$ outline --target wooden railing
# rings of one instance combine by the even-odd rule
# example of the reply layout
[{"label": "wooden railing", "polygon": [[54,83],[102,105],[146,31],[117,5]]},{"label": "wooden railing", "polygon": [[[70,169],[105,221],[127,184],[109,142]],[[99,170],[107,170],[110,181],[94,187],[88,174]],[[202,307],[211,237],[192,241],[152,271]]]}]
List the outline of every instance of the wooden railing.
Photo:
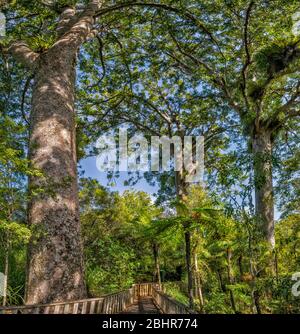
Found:
[{"label": "wooden railing", "polygon": [[153,290],[154,288],[159,289],[160,289],[159,285],[154,283],[142,283],[140,284],[135,284],[133,285],[134,293],[135,298],[137,299],[140,297],[148,297],[152,296]]},{"label": "wooden railing", "polygon": [[9,307],[0,307],[0,314],[61,314],[114,314],[119,313],[125,310],[126,308],[134,303],[134,289],[133,288],[116,293],[105,295],[99,298],[87,299],[83,300],[46,304],[36,305],[32,305]]},{"label": "wooden railing", "polygon": [[161,313],[170,314],[186,314],[193,313],[184,305],[171,298],[161,291],[161,287],[157,284],[149,283],[144,283],[142,284],[135,284],[132,288],[117,293],[105,295],[99,298],[88,299],[47,304],[5,307],[0,307],[0,314],[82,314],[115,314],[123,312],[139,298],[142,297],[152,297],[154,303],[160,311]]},{"label": "wooden railing", "polygon": [[152,297],[155,304],[159,309],[161,313],[168,314],[189,314],[196,313],[183,304],[175,300],[167,295],[159,289],[153,287],[152,293]]}]

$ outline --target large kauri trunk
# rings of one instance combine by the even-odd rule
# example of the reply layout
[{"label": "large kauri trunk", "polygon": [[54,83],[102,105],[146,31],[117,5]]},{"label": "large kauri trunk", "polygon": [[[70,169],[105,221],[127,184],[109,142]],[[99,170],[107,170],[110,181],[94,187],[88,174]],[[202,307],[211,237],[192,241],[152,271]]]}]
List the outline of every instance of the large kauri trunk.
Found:
[{"label": "large kauri trunk", "polygon": [[34,176],[30,178],[29,183],[30,192],[32,196],[28,209],[28,218],[33,234],[29,249],[25,299],[27,304],[42,303],[79,299],[86,296],[86,288],[84,283],[83,256],[80,231],[77,179],[77,170],[74,103],[75,71],[77,52],[84,41],[91,35],[94,23],[94,17],[102,2],[97,0],[91,0],[84,11],[78,13],[72,8],[65,7],[58,22],[57,33],[58,39],[50,49],[40,54],[35,53],[23,42],[13,42],[8,50],[15,59],[33,72],[35,80],[32,99],[32,109],[30,123],[30,142],[29,153],[32,166],[42,171],[43,177]]},{"label": "large kauri trunk", "polygon": [[273,191],[272,168],[272,145],[271,132],[265,129],[262,129],[254,134],[253,143],[254,166],[255,184],[255,193],[256,215],[262,227],[265,238],[271,247],[272,249],[275,245],[274,224],[274,204]]},{"label": "large kauri trunk", "polygon": [[30,243],[26,298],[26,303],[30,304],[79,299],[86,296],[86,291],[84,282],[82,249],[80,235],[79,209],[78,204],[77,169],[75,129],[74,94],[76,52],[71,48],[61,48],[59,44],[40,56],[36,72],[32,101],[32,105],[30,137],[30,158],[34,167],[39,169],[44,173],[43,177],[30,177],[30,188],[33,192],[39,188],[43,189],[41,194],[33,197],[29,206],[29,220],[34,236]]}]

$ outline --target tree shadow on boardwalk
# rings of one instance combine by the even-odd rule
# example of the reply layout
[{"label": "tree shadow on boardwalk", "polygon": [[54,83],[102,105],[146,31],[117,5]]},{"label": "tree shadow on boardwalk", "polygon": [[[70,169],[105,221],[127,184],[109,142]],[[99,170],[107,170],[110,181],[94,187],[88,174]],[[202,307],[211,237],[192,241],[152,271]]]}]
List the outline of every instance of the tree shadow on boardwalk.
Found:
[{"label": "tree shadow on boardwalk", "polygon": [[126,309],[122,314],[159,314],[160,312],[153,302],[152,298],[150,297],[141,297],[133,304]]}]

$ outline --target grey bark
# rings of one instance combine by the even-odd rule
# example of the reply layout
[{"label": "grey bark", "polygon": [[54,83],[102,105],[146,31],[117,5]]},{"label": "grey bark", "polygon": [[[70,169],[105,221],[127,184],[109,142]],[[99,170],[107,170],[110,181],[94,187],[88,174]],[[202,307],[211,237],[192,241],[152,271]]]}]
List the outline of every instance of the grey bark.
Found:
[{"label": "grey bark", "polygon": [[267,129],[262,128],[254,132],[252,143],[254,159],[255,192],[256,215],[259,222],[261,224],[264,236],[271,248],[275,248],[274,219],[274,204],[273,189],[272,166],[272,144],[271,131]]},{"label": "grey bark", "polygon": [[29,179],[29,190],[44,189],[40,195],[31,197],[28,210],[28,220],[33,233],[29,248],[26,289],[25,299],[27,304],[36,304],[84,298],[86,294],[79,215],[77,173],[74,97],[75,93],[76,61],[77,53],[80,45],[90,36],[94,22],[94,14],[98,8],[96,1],[92,1],[82,13],[76,16],[74,11],[67,9],[62,15],[58,27],[58,34],[59,38],[51,48],[42,54],[35,54],[24,42],[17,42],[12,44],[9,50],[16,60],[34,71],[34,85],[32,99],[32,109],[30,119],[30,141],[29,156],[33,167],[38,169],[43,173],[43,177],[34,176]]}]

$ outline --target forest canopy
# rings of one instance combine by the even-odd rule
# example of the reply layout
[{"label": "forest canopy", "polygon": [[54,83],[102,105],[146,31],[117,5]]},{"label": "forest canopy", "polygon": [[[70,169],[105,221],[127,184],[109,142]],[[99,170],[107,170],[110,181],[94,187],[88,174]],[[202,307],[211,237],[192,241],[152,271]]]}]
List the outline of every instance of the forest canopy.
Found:
[{"label": "forest canopy", "polygon": [[[39,304],[96,297],[129,288],[134,283],[157,282],[168,295],[199,313],[300,313],[299,296],[293,294],[293,275],[300,271],[300,177],[299,173],[300,59],[300,6],[297,0],[268,0],[117,1],[21,0],[17,1],[0,1],[0,10],[6,18],[6,34],[0,38],[0,272],[4,273],[6,297],[0,297],[3,305]],[[91,171],[80,167],[87,159],[96,163],[98,137],[107,133],[117,137],[119,129],[126,127],[130,138],[140,133],[148,140],[154,136],[180,139],[182,144],[186,136],[204,136],[204,182],[186,182],[187,170],[129,171],[126,175],[126,191],[122,192],[111,184],[122,175],[116,170],[91,177]],[[170,145],[172,167],[176,157],[176,145]],[[138,191],[136,186],[141,184],[154,191]]]}]

